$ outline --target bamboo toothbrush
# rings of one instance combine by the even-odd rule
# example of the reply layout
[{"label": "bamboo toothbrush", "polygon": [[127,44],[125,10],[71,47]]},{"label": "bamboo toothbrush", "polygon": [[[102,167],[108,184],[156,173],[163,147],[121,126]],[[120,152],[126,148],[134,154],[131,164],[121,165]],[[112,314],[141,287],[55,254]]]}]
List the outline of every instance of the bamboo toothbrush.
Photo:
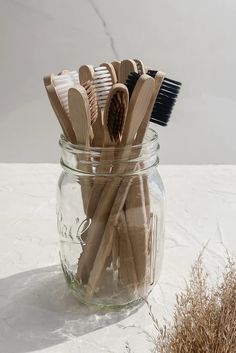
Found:
[{"label": "bamboo toothbrush", "polygon": [[[110,208],[106,208],[105,213],[101,212],[99,218],[93,217],[96,209],[100,194],[101,185],[95,180],[93,191],[91,192],[93,203],[89,206],[92,208],[88,211],[88,215],[92,218],[92,222],[86,233],[86,244],[80,257],[77,275],[77,278],[82,279],[83,282],[87,282],[89,273],[91,269],[101,240],[102,232],[102,228]],[[105,145],[108,146],[113,146],[123,131],[127,113],[128,103],[128,91],[125,85],[121,84],[114,84],[108,96],[104,112],[105,129],[107,129]],[[109,136],[109,131],[113,130],[116,124],[116,131],[114,135]],[[104,166],[100,166],[98,172],[102,173],[108,170],[104,170]],[[107,156],[103,155],[103,160],[106,160]],[[101,208],[105,206],[101,206]]]},{"label": "bamboo toothbrush", "polygon": [[96,138],[94,141],[94,146],[98,146],[102,147],[104,143],[104,131],[103,112],[108,96],[113,84],[117,82],[117,77],[114,69],[112,65],[108,63],[104,63],[94,69],[94,84],[97,96],[99,110],[99,118],[94,128],[96,131]]},{"label": "bamboo toothbrush", "polygon": [[[158,121],[163,125],[166,121],[167,117],[169,118],[177,97],[181,85],[179,82],[166,78],[164,73],[151,70],[147,73],[155,78],[155,91],[146,117],[140,127],[135,140],[135,144],[140,144],[143,140],[151,114],[152,120]],[[143,276],[143,269],[145,268],[140,255],[140,249],[143,249],[146,244],[140,244],[140,240],[142,243],[142,237],[137,237],[137,232],[135,232],[136,219],[141,219],[141,213],[138,218],[136,213],[135,218],[133,216],[133,209],[136,207],[138,213],[139,205],[144,201],[136,196],[139,195],[145,195],[145,207],[148,218],[150,217],[150,207],[149,192],[146,179],[143,180],[143,186],[141,183],[131,187],[126,202],[126,216],[129,233],[134,253],[139,280],[142,280]],[[132,73],[127,83],[131,88],[129,91],[131,95],[138,78],[136,73]],[[146,219],[148,223],[150,223],[150,219]]]},{"label": "bamboo toothbrush", "polygon": [[132,290],[136,290],[138,282],[133,253],[132,244],[131,244],[128,230],[127,226],[127,222],[125,212],[121,210],[117,226],[118,234],[118,238],[119,252],[118,250],[119,258],[119,280],[122,285],[127,288]]},{"label": "bamboo toothbrush", "polygon": [[[88,146],[91,135],[91,125],[89,108],[92,101],[90,102],[85,89],[81,86],[79,86],[79,80],[78,73],[74,71],[63,70],[61,74],[56,76],[52,75],[44,78],[44,82],[51,102],[54,106],[55,112],[58,112],[57,116],[59,117],[65,137],[74,144],[80,144]],[[84,208],[86,211],[87,208],[90,186],[87,181],[81,179],[81,188],[83,199]],[[70,89],[76,86],[80,93],[76,95],[76,94],[73,90],[69,93]],[[73,132],[73,137],[70,131],[68,133],[68,126]],[[83,102],[80,95],[83,95]]]},{"label": "bamboo toothbrush", "polygon": [[[109,64],[104,63],[99,68],[95,68],[91,65],[84,65],[79,68],[79,76],[81,84],[85,87],[87,93],[90,100],[91,114],[91,118],[93,134],[93,140],[92,145],[96,147],[102,147],[104,139],[103,116],[103,110],[101,106],[101,101],[103,102],[107,97],[107,91],[109,92],[111,88],[112,83],[117,81],[116,75],[113,67]],[[95,200],[94,195],[98,194],[99,190],[94,190],[91,184],[90,191],[86,199],[86,204],[87,206],[85,212],[87,217],[91,218],[93,214],[90,211],[94,204]],[[83,234],[83,239],[87,238],[86,237],[86,233]]]},{"label": "bamboo toothbrush", "polygon": [[80,83],[82,84],[89,80],[93,81],[97,96],[99,106],[102,110],[105,106],[106,99],[113,84],[117,82],[117,79],[115,71],[112,65],[107,63],[104,63],[97,67],[94,67],[90,65],[82,65],[79,69],[79,73]]},{"label": "bamboo toothbrush", "polygon": [[98,110],[98,106],[96,93],[95,88],[92,81],[89,80],[85,82],[81,85],[85,88],[87,94],[89,103],[90,119],[91,123],[90,130],[90,139],[91,145],[94,141],[94,134],[93,127],[97,120],[99,115]]},{"label": "bamboo toothbrush", "polygon": [[92,82],[94,86],[96,94],[98,106],[98,114],[97,118],[94,123],[93,127],[94,137],[93,145],[97,147],[102,147],[104,138],[103,131],[103,122],[102,111],[104,108],[107,97],[111,89],[112,85],[117,82],[117,77],[114,69],[112,65],[107,63],[105,63],[95,68],[91,65],[82,65],[79,69],[79,76],[81,84],[85,84],[88,80]]},{"label": "bamboo toothbrush", "polygon": [[90,131],[91,123],[90,110],[89,101],[85,87],[79,85],[71,88],[68,91],[68,99],[69,113],[70,119],[76,135],[77,144],[85,146],[89,146],[90,142]]},{"label": "bamboo toothbrush", "polygon": [[82,85],[85,89],[88,97],[90,114],[91,125],[93,125],[95,123],[98,116],[98,107],[96,93],[95,88],[92,82],[92,81],[89,80],[85,82]]},{"label": "bamboo toothbrush", "polygon": [[[94,215],[93,222],[95,223],[102,218],[104,222],[101,226],[100,230],[102,235],[102,240],[99,247],[89,278],[87,290],[90,295],[92,295],[97,286],[99,279],[102,274],[106,260],[111,251],[114,233],[114,228],[117,224],[119,214],[123,207],[124,203],[121,208],[120,198],[126,197],[131,179],[125,180],[125,184],[118,194],[117,193],[121,180],[118,176],[117,181],[106,185],[102,192],[101,199],[104,201],[103,205],[97,207]],[[136,134],[144,116],[145,116],[154,90],[154,80],[145,74],[139,78],[129,103],[128,112],[120,145],[123,146],[131,146],[134,140]],[[127,150],[121,153],[120,158],[126,160],[128,157],[130,152]],[[117,168],[116,173],[123,173],[126,168]],[[89,233],[88,234],[92,239],[95,234]],[[106,219],[108,214],[110,214],[108,220]],[[88,259],[90,255],[88,254],[86,258]],[[98,232],[96,232],[96,236],[98,236]]]},{"label": "bamboo toothbrush", "polygon": [[[83,85],[87,83],[83,81],[89,78],[90,81],[93,82],[94,89],[96,93],[97,100],[98,106],[97,104],[98,113],[97,117],[93,126],[94,138],[93,145],[97,147],[103,147],[106,142],[107,136],[106,131],[106,127],[104,127],[103,116],[104,105],[107,100],[112,87],[117,81],[117,77],[114,68],[111,64],[107,63],[103,63],[98,67],[94,68],[90,65],[85,65],[81,66],[79,70],[79,74],[80,80]],[[96,195],[99,195],[99,188],[101,188],[101,183],[97,183],[90,196],[90,200],[88,204],[87,216],[90,218],[93,216],[93,211],[96,206]]]},{"label": "bamboo toothbrush", "polygon": [[142,61],[138,59],[133,59],[136,64],[137,68],[137,72],[141,75],[145,73],[146,73],[146,71],[144,65]]},{"label": "bamboo toothbrush", "polygon": [[129,74],[132,72],[137,72],[138,74],[138,70],[137,65],[135,61],[131,59],[125,59],[127,60],[122,60],[120,64],[119,73],[119,80],[120,82],[125,84]]},{"label": "bamboo toothbrush", "polygon": [[[150,224],[151,220],[150,213],[150,208],[149,191],[147,181],[145,177],[137,177],[137,182],[131,184],[125,203],[125,211],[128,231],[134,257],[139,287],[139,291],[143,288],[145,293],[145,287],[147,280],[149,280],[147,264],[151,262],[149,250],[150,233]],[[141,144],[142,142],[150,120],[150,116],[158,93],[165,74],[161,73],[159,76],[154,78],[155,82],[155,86],[148,110],[137,133],[134,144]],[[127,81],[127,85],[131,96],[137,82],[139,75],[132,73]],[[142,212],[144,208],[146,212]],[[142,292],[140,292],[141,296]]]},{"label": "bamboo toothbrush", "polygon": [[[69,119],[69,112],[66,104],[64,98],[64,91],[67,90],[74,85],[75,76],[73,72],[73,80],[70,75],[63,75],[62,77],[58,77],[62,75],[49,75],[44,77],[44,83],[50,102],[55,113],[62,128],[64,135],[66,139],[73,143],[76,143],[76,139],[74,130]],[[63,90],[62,88],[63,85]]]},{"label": "bamboo toothbrush", "polygon": [[[140,144],[144,137],[149,121],[156,123],[163,126],[166,126],[171,115],[172,111],[177,99],[181,87],[181,83],[177,81],[167,78],[163,72],[155,70],[148,70],[147,75],[153,77],[155,81],[155,88],[153,98],[150,103],[149,112],[138,130],[137,135],[135,140],[135,144]],[[140,76],[137,72],[132,72],[129,76],[126,83],[129,91],[129,95],[132,96],[135,87],[137,83]]]},{"label": "bamboo toothbrush", "polygon": [[[145,203],[146,205],[149,204],[149,195],[147,183],[147,180],[144,178],[139,177],[139,189],[140,195],[144,195],[145,199]],[[142,61],[138,59],[133,59],[134,63],[135,62],[137,70],[137,78],[146,72],[144,65]],[[130,97],[134,88],[133,82],[130,80],[128,80],[128,84],[129,83],[128,85],[126,80],[127,88],[128,86]],[[149,219],[149,212],[148,208],[145,208],[146,212],[146,216],[143,222],[147,221],[148,223]],[[131,187],[131,189],[134,189],[137,185],[132,184]],[[145,119],[144,119],[141,125],[141,126],[145,124]],[[133,195],[137,195],[137,193],[136,192],[132,192]],[[131,190],[130,189],[130,192],[131,194]]]},{"label": "bamboo toothbrush", "polygon": [[97,110],[96,115],[96,119],[94,119],[93,126],[92,125],[93,133],[93,140],[92,145],[97,147],[101,147],[101,142],[103,138],[102,116],[100,110],[98,106],[98,101],[97,97],[96,88],[94,84],[94,77],[95,73],[94,68],[92,65],[81,65],[79,69],[79,77],[81,85],[82,85],[86,88],[87,83],[90,82],[94,88],[94,92],[93,93],[96,100],[96,108]]},{"label": "bamboo toothbrush", "polygon": [[74,144],[76,143],[76,139],[75,134],[68,116],[61,104],[57,94],[53,85],[47,85],[46,89],[51,105],[60,124],[64,135],[67,140]]},{"label": "bamboo toothbrush", "polygon": [[106,100],[108,96],[113,84],[117,82],[117,79],[115,71],[112,65],[107,63],[102,63],[99,67],[95,67],[94,70],[94,83],[97,95],[98,102],[99,108],[104,109],[106,102]]},{"label": "bamboo toothbrush", "polygon": [[[104,113],[103,136],[103,141],[102,145],[105,147],[111,147],[116,145],[120,140],[123,129],[125,119],[128,105],[128,91],[125,85],[118,83],[113,85],[106,102],[106,105]],[[101,192],[104,186],[99,179],[94,183],[93,190],[91,194],[91,201],[88,206],[88,210],[87,213],[88,217],[92,217],[97,206]],[[113,157],[113,151],[109,151],[108,154],[104,152],[102,153],[101,158],[102,161]],[[102,168],[98,166],[98,173],[108,172],[111,166],[108,166],[105,170],[103,165]]]},{"label": "bamboo toothbrush", "polygon": [[[88,292],[91,296],[96,288],[96,284],[103,270],[104,260],[109,252],[111,244],[112,238],[111,229],[112,225],[116,224],[119,217],[119,213],[122,209],[127,195],[130,184],[130,181],[123,180],[118,190],[117,197],[113,203],[112,209],[108,220],[105,229],[102,241],[92,270],[90,276],[88,284]],[[159,104],[159,94],[162,94],[161,86],[158,95],[156,91],[150,89],[149,93],[152,93],[149,97],[149,106],[145,112],[142,111],[142,116],[146,117],[147,113],[150,113],[151,109],[153,114],[154,109],[152,111],[152,108],[154,103],[154,108]],[[172,111],[173,106],[175,102],[172,95],[169,95],[169,100],[167,100],[163,103],[168,106],[165,110],[161,110],[165,112],[163,118],[164,121],[168,110]],[[108,190],[103,189],[103,197],[106,197]],[[137,91],[137,86],[140,80],[140,78],[136,84],[133,93]],[[170,84],[169,90],[172,91],[171,84]],[[174,88],[174,91],[179,91]],[[159,113],[160,121],[161,117]],[[179,82],[179,86],[181,85]],[[131,100],[132,102],[132,95]],[[143,75],[141,76],[147,76]],[[130,106],[129,109],[130,112]]]},{"label": "bamboo toothbrush", "polygon": [[[91,131],[91,120],[89,100],[86,89],[83,86],[79,85],[69,89],[68,94],[69,116],[76,135],[76,140],[78,145],[87,147],[90,145]],[[81,176],[79,179],[79,183],[81,184],[81,190],[83,202],[84,209],[86,213],[91,186],[90,179],[89,181],[85,175],[85,177]],[[86,164],[82,166],[85,173],[90,171],[90,168]],[[78,166],[82,165],[78,158]],[[82,158],[86,159],[86,155]]]},{"label": "bamboo toothbrush", "polygon": [[[155,102],[151,115],[150,121],[158,124],[163,126],[167,125],[178,96],[181,87],[181,83],[179,82],[165,77],[161,83],[160,89]],[[159,71],[153,70],[148,70],[147,74],[153,77],[159,77]]]},{"label": "bamboo toothbrush", "polygon": [[119,78],[119,74],[120,66],[121,61],[114,61],[111,63],[115,70],[117,78],[117,81],[120,82]]},{"label": "bamboo toothbrush", "polygon": [[79,69],[79,78],[80,84],[83,84],[88,81],[93,81],[94,73],[94,67],[91,65],[81,65]]},{"label": "bamboo toothbrush", "polygon": [[60,100],[61,104],[68,115],[69,115],[68,96],[68,92],[69,88],[79,84],[78,73],[76,78],[76,72],[69,72],[64,74],[58,75],[53,77],[52,81],[58,96]]},{"label": "bamboo toothbrush", "polygon": [[[120,83],[116,83],[118,84],[114,84],[107,99],[106,106],[109,109],[105,109],[104,116],[104,146],[109,147],[117,145],[121,140],[125,119],[127,113],[128,103],[128,92],[127,87]],[[118,243],[119,243],[118,234],[117,230],[115,228],[114,233],[115,233],[113,241],[112,252],[112,258],[113,270],[117,269],[118,252],[119,248]],[[88,212],[94,213],[95,210],[98,203],[101,192],[104,186],[99,182],[97,183],[95,182],[93,189],[95,189],[93,196],[94,203],[93,204],[94,208]],[[134,263],[132,260],[132,253],[128,252],[129,248],[127,246],[126,253],[127,257],[130,258],[130,270],[129,274],[133,276],[131,277],[129,276],[127,281],[128,283],[133,280],[134,274],[136,276],[135,270]],[[101,158],[110,160],[114,159],[114,151],[109,151],[107,155]],[[129,235],[124,233],[124,238],[122,243],[123,245],[128,236]],[[106,172],[110,172],[109,171],[110,166],[108,164]],[[122,227],[124,231],[127,227]],[[125,216],[121,219],[125,220]]]}]

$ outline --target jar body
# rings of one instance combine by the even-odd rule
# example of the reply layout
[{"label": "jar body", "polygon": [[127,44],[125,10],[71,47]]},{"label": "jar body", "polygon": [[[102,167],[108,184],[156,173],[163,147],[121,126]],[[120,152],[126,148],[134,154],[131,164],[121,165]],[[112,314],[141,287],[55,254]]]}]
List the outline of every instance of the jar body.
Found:
[{"label": "jar body", "polygon": [[[111,167],[109,163],[105,164],[93,163],[98,158],[90,158],[87,153],[84,159],[88,162],[92,160],[93,164],[87,162],[85,170],[68,168],[63,164],[64,170],[61,174],[58,184],[57,197],[57,224],[60,241],[60,255],[62,268],[69,286],[80,301],[101,306],[121,306],[141,301],[149,294],[159,277],[163,254],[164,228],[164,191],[163,184],[155,163],[151,163],[146,169],[145,162],[136,151],[136,157],[130,164],[130,151],[126,155],[129,166],[123,164],[119,161]],[[98,160],[111,160],[109,153],[103,151]],[[76,155],[77,163],[80,159]],[[113,152],[113,163],[115,157]]]}]

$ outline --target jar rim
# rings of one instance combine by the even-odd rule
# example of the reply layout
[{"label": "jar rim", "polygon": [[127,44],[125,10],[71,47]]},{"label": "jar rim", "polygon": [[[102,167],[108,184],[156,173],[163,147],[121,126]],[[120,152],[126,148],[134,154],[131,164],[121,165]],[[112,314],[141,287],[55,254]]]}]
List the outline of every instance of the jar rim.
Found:
[{"label": "jar rim", "polygon": [[[88,152],[100,153],[104,151],[111,151],[115,149],[115,150],[120,151],[124,150],[128,147],[126,146],[113,146],[101,147],[87,146],[79,144],[74,144],[67,140],[65,136],[61,133],[59,141],[59,145],[61,148],[74,153],[81,151]],[[150,136],[146,139],[144,137],[144,141],[141,143],[130,146],[128,148],[134,150],[142,148],[151,147],[157,144],[158,142],[158,133],[153,129],[149,127],[147,130],[146,136],[146,138],[149,132]]]}]

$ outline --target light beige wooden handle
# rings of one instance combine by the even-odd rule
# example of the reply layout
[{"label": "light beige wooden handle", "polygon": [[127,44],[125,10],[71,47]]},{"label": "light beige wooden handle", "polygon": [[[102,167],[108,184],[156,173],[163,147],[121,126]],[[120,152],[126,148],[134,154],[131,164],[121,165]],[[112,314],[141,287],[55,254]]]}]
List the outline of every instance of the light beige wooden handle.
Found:
[{"label": "light beige wooden handle", "polygon": [[138,72],[137,66],[134,60],[130,59],[125,59],[127,60],[122,60],[120,64],[119,73],[119,82],[124,83],[126,83],[126,81],[128,77],[131,72]]},{"label": "light beige wooden handle", "polygon": [[[87,283],[91,269],[93,268],[94,263],[103,235],[104,229],[112,207],[118,189],[122,178],[117,178],[111,183],[107,183],[104,188],[99,199],[103,201],[98,204],[92,219],[90,226],[86,232],[85,239],[85,245],[81,254],[78,265],[77,278],[85,283]],[[104,256],[105,264],[108,257],[105,253]],[[111,254],[111,247],[110,252]]]},{"label": "light beige wooden handle", "polygon": [[70,120],[68,116],[62,106],[55,90],[54,85],[50,84],[46,86],[46,90],[52,107],[59,122],[63,131],[63,133],[67,140],[74,144],[76,144],[76,137]]},{"label": "light beige wooden handle", "polygon": [[125,204],[125,212],[129,237],[130,241],[133,251],[133,253],[139,286],[143,285],[145,282],[147,267],[147,258],[148,244],[149,226],[147,216],[147,212],[145,204],[145,197],[144,188],[143,184],[142,177],[137,175],[134,179],[129,191]]},{"label": "light beige wooden handle", "polygon": [[152,99],[155,86],[154,83],[154,79],[148,75],[143,74],[138,80],[133,91],[129,104],[128,112],[121,143],[124,145],[129,145],[133,144],[135,136],[139,128],[146,116],[149,108],[151,99]]},{"label": "light beige wooden handle", "polygon": [[120,282],[124,287],[128,287],[133,290],[136,289],[138,281],[135,266],[135,261],[128,231],[126,218],[124,210],[120,211],[120,216],[118,220],[118,225],[117,225],[119,240],[118,245],[119,243],[119,278]]},{"label": "light beige wooden handle", "polygon": [[[128,231],[134,254],[136,268],[139,284],[144,285],[148,275],[147,267],[148,259],[148,243],[152,235],[149,230],[150,220],[150,208],[149,189],[146,177],[137,177],[136,183],[132,184],[127,197],[125,206]],[[150,116],[157,96],[165,76],[165,73],[159,72],[154,79],[155,83],[155,88],[145,117],[138,130],[135,140],[135,144],[141,144],[142,142],[150,120]],[[137,221],[141,223],[138,225]]]},{"label": "light beige wooden handle", "polygon": [[48,88],[46,87],[52,84],[52,82],[54,74],[48,74],[50,75],[45,75],[43,78],[45,88]]},{"label": "light beige wooden handle", "polygon": [[121,62],[119,61],[114,61],[111,63],[115,70],[117,78],[117,81],[120,82],[119,75],[120,70],[120,66]]},{"label": "light beige wooden handle", "polygon": [[144,65],[142,61],[138,59],[134,59],[135,63],[136,63],[138,72],[139,74],[143,74],[147,72],[146,71]]},{"label": "light beige wooden handle", "polygon": [[76,139],[78,144],[89,146],[90,129],[91,123],[90,116],[89,103],[87,95],[85,88],[81,86],[70,88],[68,92],[69,114],[72,125],[76,135]]},{"label": "light beige wooden handle", "polygon": [[136,138],[135,139],[134,144],[139,144],[142,142],[148,127],[150,120],[150,116],[152,112],[154,105],[160,89],[163,81],[165,77],[165,73],[160,71],[158,71],[154,79],[154,88],[152,97],[149,103],[149,106],[146,112],[146,115],[143,120],[137,132]]},{"label": "light beige wooden handle", "polygon": [[100,64],[100,67],[106,67],[111,76],[112,82],[113,84],[117,83],[117,75],[115,69],[112,64],[108,63],[104,63]]},{"label": "light beige wooden handle", "polygon": [[[70,119],[76,135],[76,139],[78,144],[84,146],[89,146],[90,142],[90,130],[91,126],[89,104],[88,97],[86,91],[84,87],[80,85],[69,89],[68,94],[68,98]],[[87,176],[79,176],[79,182],[81,185],[81,190],[83,201],[84,209],[86,213],[91,187],[90,180]],[[90,172],[90,163],[86,167],[85,171]],[[82,158],[86,160],[86,154]],[[79,155],[78,161],[78,165],[80,164]]]},{"label": "light beige wooden handle", "polygon": [[[108,125],[109,119],[113,119],[118,117],[121,121],[117,125],[117,121],[114,121],[114,125],[119,127],[118,135],[122,136],[123,129],[125,125],[128,107],[129,94],[126,86],[120,83],[113,84],[113,86],[108,96],[105,107],[104,112],[104,117],[103,119],[104,123],[102,131],[104,132],[103,139],[103,146],[111,147],[115,145],[115,142],[111,140],[110,134],[108,130]],[[101,178],[99,177],[95,179],[95,180],[88,205],[87,216],[92,217],[97,206],[98,201],[102,190],[104,186],[101,182]],[[108,164],[105,168],[103,162],[110,159],[114,158],[113,151],[102,151],[100,162],[102,163],[97,168],[97,174],[106,173],[110,171],[110,167]],[[112,99],[116,97],[118,93],[120,101],[120,106],[117,108],[118,112],[121,105],[122,105],[122,115],[120,118],[116,111],[113,106],[112,112],[110,111]],[[122,95],[122,98],[119,96]]]},{"label": "light beige wooden handle", "polygon": [[[110,256],[112,250],[112,246],[114,238],[114,234],[117,223],[124,204],[131,181],[131,179],[122,182],[121,185],[119,183],[107,183],[102,193],[101,199],[110,208],[107,211],[105,220],[103,217],[103,225],[99,232],[95,232],[96,237],[100,234],[100,240],[98,244],[99,246],[96,256],[95,261],[93,260],[90,266],[92,265],[92,271],[90,272],[88,284],[87,289],[88,294],[92,296],[96,289],[101,276],[104,270],[107,258]],[[95,210],[99,212],[100,206]],[[116,192],[119,187],[119,193]],[[114,198],[116,198],[116,202],[114,202]],[[98,220],[100,216],[97,214]]]},{"label": "light beige wooden handle", "polygon": [[83,84],[88,81],[92,81],[94,76],[94,67],[91,65],[81,65],[79,69],[79,76],[80,84]]}]

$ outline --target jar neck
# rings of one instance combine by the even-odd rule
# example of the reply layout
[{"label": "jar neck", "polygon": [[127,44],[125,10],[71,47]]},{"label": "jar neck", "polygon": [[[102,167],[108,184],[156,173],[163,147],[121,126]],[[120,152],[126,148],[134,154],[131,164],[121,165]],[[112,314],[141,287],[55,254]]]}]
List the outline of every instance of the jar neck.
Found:
[{"label": "jar neck", "polygon": [[159,163],[159,158],[158,154],[159,148],[158,135],[154,130],[148,129],[142,144],[122,147],[119,146],[115,147],[87,147],[80,145],[74,145],[67,141],[64,136],[61,136],[59,143],[61,150],[61,164],[63,168],[72,173],[79,173],[108,175],[113,174],[131,174],[140,172],[155,166]]}]

